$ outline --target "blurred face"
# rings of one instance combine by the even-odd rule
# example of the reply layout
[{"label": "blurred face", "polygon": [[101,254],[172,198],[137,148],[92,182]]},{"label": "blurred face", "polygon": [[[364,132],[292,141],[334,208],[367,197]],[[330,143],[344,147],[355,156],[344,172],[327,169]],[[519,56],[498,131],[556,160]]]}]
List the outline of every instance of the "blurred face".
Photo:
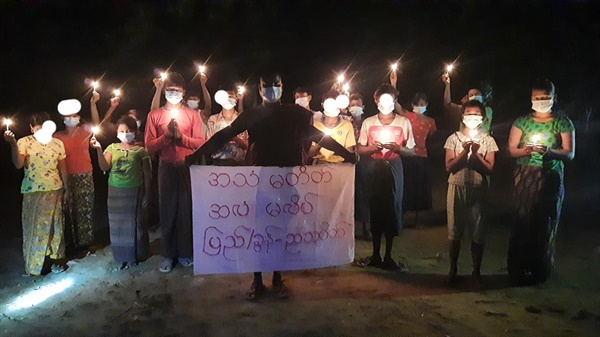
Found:
[{"label": "blurred face", "polygon": [[310,103],[311,98],[312,100],[312,95],[309,95],[309,94],[305,92],[301,93],[300,92],[296,92],[294,96],[294,99],[302,98],[306,98]]},{"label": "blurred face", "polygon": [[428,106],[428,102],[423,99],[420,99],[416,105],[412,103],[413,107],[426,107]]}]

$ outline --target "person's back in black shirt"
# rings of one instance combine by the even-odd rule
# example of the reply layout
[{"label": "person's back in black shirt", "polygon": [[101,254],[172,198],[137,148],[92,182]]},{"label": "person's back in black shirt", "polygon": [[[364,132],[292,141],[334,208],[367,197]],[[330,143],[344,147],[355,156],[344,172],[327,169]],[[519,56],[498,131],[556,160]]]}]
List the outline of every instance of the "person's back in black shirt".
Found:
[{"label": "person's back in black shirt", "polygon": [[318,142],[323,141],[321,145],[347,158],[352,157],[348,151],[328,136],[324,139],[324,134],[312,126],[311,120],[313,116],[311,112],[297,105],[285,105],[278,103],[263,104],[248,110],[241,114],[229,127],[225,128],[216,134],[189,158],[188,162],[197,160],[200,155],[213,153],[225,143],[240,133],[247,130],[249,135],[249,147],[247,155],[247,164],[258,166],[279,166],[283,167],[300,166],[305,164],[308,151],[313,141]]}]

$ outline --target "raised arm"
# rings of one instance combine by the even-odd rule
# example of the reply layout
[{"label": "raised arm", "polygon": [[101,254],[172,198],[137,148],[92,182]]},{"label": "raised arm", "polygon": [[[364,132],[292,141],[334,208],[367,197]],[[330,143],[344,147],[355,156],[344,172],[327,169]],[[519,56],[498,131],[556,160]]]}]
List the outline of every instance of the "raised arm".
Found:
[{"label": "raised arm", "polygon": [[164,88],[164,81],[159,78],[155,78],[154,77],[153,82],[155,86],[155,92],[152,100],[151,105],[150,111],[157,110],[160,106],[160,102],[163,86]]},{"label": "raised arm", "polygon": [[97,154],[98,162],[99,166],[102,171],[109,171],[111,168],[112,158],[112,154],[109,152],[103,153],[101,145],[93,136],[90,142],[90,146],[96,150]]},{"label": "raised arm", "polygon": [[208,123],[208,118],[210,117],[212,109],[212,102],[210,94],[206,86],[207,80],[207,76],[204,74],[200,74],[200,81],[203,98],[204,104],[204,106],[202,110],[200,110],[200,114],[203,122],[206,124]]},{"label": "raised arm", "polygon": [[356,162],[356,158],[355,154],[349,151],[336,141],[332,138],[311,125],[310,136],[311,141],[315,142],[320,146],[325,148],[344,158],[344,162],[354,163]]}]

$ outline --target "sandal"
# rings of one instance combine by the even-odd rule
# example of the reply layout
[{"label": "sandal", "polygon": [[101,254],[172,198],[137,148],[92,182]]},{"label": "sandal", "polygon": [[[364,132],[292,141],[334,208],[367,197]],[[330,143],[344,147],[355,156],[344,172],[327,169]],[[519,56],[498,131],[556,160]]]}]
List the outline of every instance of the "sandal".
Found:
[{"label": "sandal", "polygon": [[397,271],[406,272],[408,271],[408,269],[402,262],[398,263],[391,258],[386,258],[381,265],[381,268],[385,270]]},{"label": "sandal", "polygon": [[262,297],[265,291],[265,287],[262,283],[258,286],[253,282],[250,288],[246,293],[246,300],[256,300]]},{"label": "sandal", "polygon": [[354,260],[352,264],[355,266],[360,267],[367,267],[365,266],[374,267],[379,267],[383,264],[382,263],[381,257],[380,257],[368,256],[370,257],[361,258],[363,259]]},{"label": "sandal", "polygon": [[193,259],[191,258],[179,258],[178,261],[178,263],[182,265],[184,267],[188,267],[193,266]]},{"label": "sandal", "polygon": [[54,273],[61,273],[65,271],[67,269],[64,266],[56,264],[53,264],[51,267],[51,272]]},{"label": "sandal", "polygon": [[173,260],[171,259],[165,259],[159,266],[159,271],[163,273],[168,273],[172,271],[173,267]]}]

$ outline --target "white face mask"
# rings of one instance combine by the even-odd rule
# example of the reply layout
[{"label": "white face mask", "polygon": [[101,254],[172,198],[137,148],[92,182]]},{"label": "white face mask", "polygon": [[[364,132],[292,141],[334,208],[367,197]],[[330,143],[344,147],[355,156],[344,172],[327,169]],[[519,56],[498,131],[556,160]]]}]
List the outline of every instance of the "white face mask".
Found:
[{"label": "white face mask", "polygon": [[380,102],[378,105],[378,109],[382,114],[387,115],[391,114],[394,110],[394,105],[382,105]]},{"label": "white face mask", "polygon": [[118,133],[117,137],[121,142],[129,144],[130,143],[134,140],[135,136],[135,134],[130,132],[126,133],[120,132],[122,133]]},{"label": "white face mask", "polygon": [[65,117],[64,120],[64,124],[68,127],[73,127],[78,126],[80,122],[80,118],[78,117]]},{"label": "white face mask", "polygon": [[480,102],[481,103],[483,103],[483,97],[480,95],[475,95],[470,97],[469,96],[469,100],[476,100]]},{"label": "white face mask", "polygon": [[168,102],[172,104],[176,104],[180,103],[183,99],[183,93],[175,90],[169,90],[165,91],[165,97]]},{"label": "white face mask", "polygon": [[228,100],[222,104],[223,109],[227,110],[231,110],[232,109],[236,106],[237,102],[235,98],[228,98]]},{"label": "white face mask", "polygon": [[413,106],[413,112],[421,114],[425,113],[427,109],[427,106]]},{"label": "white face mask", "polygon": [[363,107],[359,106],[353,106],[349,108],[350,113],[356,118],[358,118],[364,113],[363,111]]},{"label": "white face mask", "polygon": [[463,117],[463,124],[467,127],[472,130],[477,128],[482,124],[483,120],[483,116],[475,115],[468,115]]},{"label": "white face mask", "polygon": [[197,100],[188,100],[187,103],[188,107],[190,107],[192,109],[198,109],[199,103],[199,101]]},{"label": "white face mask", "polygon": [[536,111],[537,112],[544,113],[548,113],[551,111],[554,102],[552,98],[548,100],[538,100],[532,101],[532,109]]},{"label": "white face mask", "polygon": [[300,97],[295,100],[295,104],[296,104],[306,109],[309,109],[309,102],[308,97]]}]

